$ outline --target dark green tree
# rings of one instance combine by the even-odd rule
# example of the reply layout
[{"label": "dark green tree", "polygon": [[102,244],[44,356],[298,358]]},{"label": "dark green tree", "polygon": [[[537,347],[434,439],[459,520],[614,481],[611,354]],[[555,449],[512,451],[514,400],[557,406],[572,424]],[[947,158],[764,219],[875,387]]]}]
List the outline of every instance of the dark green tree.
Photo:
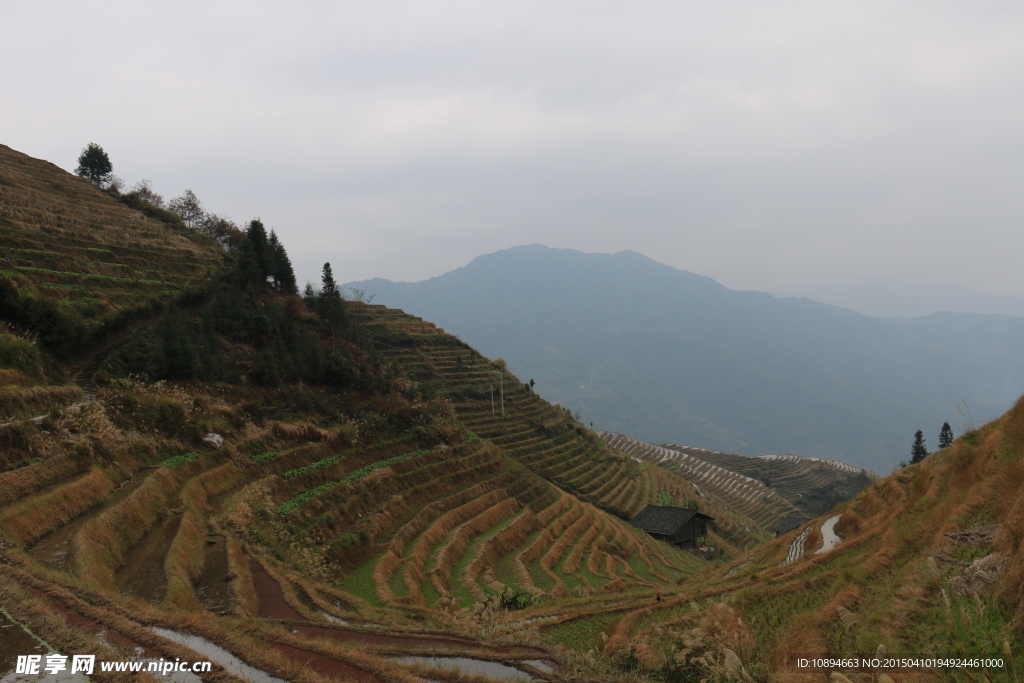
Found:
[{"label": "dark green tree", "polygon": [[273,280],[275,289],[280,292],[287,294],[297,294],[297,285],[293,269],[289,258],[283,246],[272,229],[268,241],[268,247],[270,251],[271,263],[271,271],[270,275]]},{"label": "dark green tree", "polygon": [[940,431],[939,440],[939,448],[942,449],[946,448],[952,445],[954,440],[954,435],[952,430],[948,421],[944,422]]},{"label": "dark green tree", "polygon": [[318,313],[327,322],[332,341],[332,346],[334,345],[336,332],[344,323],[345,317],[344,301],[341,297],[341,293],[334,278],[330,263],[326,262],[323,267],[321,287],[318,296]]},{"label": "dark green tree", "polygon": [[82,151],[79,157],[76,172],[78,176],[89,179],[96,186],[102,187],[105,182],[110,179],[112,172],[112,165],[106,152],[96,143],[89,143]]},{"label": "dark green tree", "polygon": [[911,464],[919,463],[929,454],[925,444],[922,430],[918,430],[915,434],[914,442],[912,446],[912,453]]}]

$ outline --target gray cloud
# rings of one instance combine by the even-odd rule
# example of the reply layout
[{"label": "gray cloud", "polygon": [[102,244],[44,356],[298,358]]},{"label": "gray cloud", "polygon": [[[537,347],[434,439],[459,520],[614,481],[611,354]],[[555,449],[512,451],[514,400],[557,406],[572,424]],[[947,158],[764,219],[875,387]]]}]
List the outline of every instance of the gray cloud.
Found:
[{"label": "gray cloud", "polygon": [[241,221],[257,214],[281,232],[303,278],[313,278],[328,258],[341,278],[422,279],[458,266],[480,253],[531,242],[591,251],[637,250],[671,265],[713,276],[731,287],[781,290],[858,277],[957,282],[996,294],[1023,294],[1018,263],[1024,247],[1024,156],[1024,10],[1017,3],[623,2],[304,3],[299,9],[280,3],[4,3],[0,59],[19,66],[0,73],[2,142],[70,169],[85,142],[102,143],[125,181],[147,177],[168,196],[191,186],[210,209]]}]

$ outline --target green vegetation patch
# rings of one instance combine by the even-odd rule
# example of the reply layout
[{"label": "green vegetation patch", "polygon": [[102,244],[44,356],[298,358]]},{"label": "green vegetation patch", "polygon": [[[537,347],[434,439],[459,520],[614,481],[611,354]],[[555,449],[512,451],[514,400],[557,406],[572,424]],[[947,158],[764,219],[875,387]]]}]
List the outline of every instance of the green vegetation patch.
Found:
[{"label": "green vegetation patch", "polygon": [[287,471],[280,475],[282,479],[289,479],[306,473],[312,471],[326,467],[332,464],[341,458],[346,454],[342,453],[336,455],[330,456],[313,463]]},{"label": "green vegetation patch", "polygon": [[350,483],[359,479],[367,475],[375,470],[406,459],[429,453],[429,449],[424,449],[397,456],[364,466],[354,471],[338,483],[341,484]]},{"label": "green vegetation patch", "polygon": [[281,515],[286,515],[300,505],[338,485],[339,482],[328,482],[301,494],[283,503],[277,508],[276,512]]},{"label": "green vegetation patch", "polygon": [[189,453],[181,454],[170,458],[162,462],[162,465],[169,468],[173,468],[185,464],[193,462],[201,457],[201,454],[197,452],[191,452]]},{"label": "green vegetation patch", "polygon": [[377,607],[381,607],[382,605],[376,593],[372,577],[373,572],[383,553],[377,555],[351,572],[340,584],[341,589]]},{"label": "green vegetation patch", "polygon": [[257,455],[251,456],[251,460],[255,463],[260,463],[268,461],[276,458],[280,456],[280,452],[272,451]]},{"label": "green vegetation patch", "polygon": [[[354,471],[342,480],[335,482],[328,482],[301,494],[281,504],[276,510],[277,514],[286,515],[302,504],[340,484],[345,484],[353,482],[365,476],[375,470],[399,461],[429,453],[429,448],[397,456],[362,467]],[[323,467],[340,458],[344,454],[339,454],[306,466],[297,470],[292,470],[290,476],[296,476],[300,473]],[[289,472],[281,476],[288,479]]]},{"label": "green vegetation patch", "polygon": [[581,653],[598,646],[601,633],[607,630],[620,618],[622,614],[608,614],[588,619],[579,619],[560,624],[545,630],[545,635],[558,644]]}]

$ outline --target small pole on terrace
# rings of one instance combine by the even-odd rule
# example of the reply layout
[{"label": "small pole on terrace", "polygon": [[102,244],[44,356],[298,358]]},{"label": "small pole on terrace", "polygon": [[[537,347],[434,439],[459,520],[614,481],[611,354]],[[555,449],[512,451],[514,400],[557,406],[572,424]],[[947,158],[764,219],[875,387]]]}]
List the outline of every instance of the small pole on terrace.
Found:
[{"label": "small pole on terrace", "polygon": [[505,414],[503,395],[503,370],[500,379],[500,384],[501,406],[501,412],[504,417]]},{"label": "small pole on terrace", "polygon": [[492,409],[492,416],[495,416],[495,408],[493,392],[493,384],[491,384],[490,387],[490,393]]}]

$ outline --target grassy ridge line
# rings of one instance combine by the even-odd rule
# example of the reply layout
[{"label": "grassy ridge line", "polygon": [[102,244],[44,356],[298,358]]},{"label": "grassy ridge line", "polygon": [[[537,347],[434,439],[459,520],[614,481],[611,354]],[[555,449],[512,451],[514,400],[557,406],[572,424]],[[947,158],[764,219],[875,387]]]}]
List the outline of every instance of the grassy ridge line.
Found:
[{"label": "grassy ridge line", "polygon": [[0,474],[0,506],[4,506],[39,492],[48,487],[88,470],[90,465],[86,462],[62,454],[41,462],[35,462],[23,467]]},{"label": "grassy ridge line", "polygon": [[286,515],[302,504],[338,485],[351,483],[378,469],[399,461],[431,452],[427,450],[419,450],[391,458],[359,468],[343,479],[338,481],[328,482],[295,497],[279,505],[276,510],[277,514]]},{"label": "grassy ridge line", "polygon": [[[28,272],[36,272],[55,275],[72,278],[83,278],[109,280],[114,281],[127,282],[134,285],[141,284],[149,284],[168,285],[172,283],[165,281],[151,280],[139,278],[128,278],[80,272],[60,271],[51,270],[27,266],[7,266],[14,270]],[[4,269],[0,269],[0,273],[9,272]]]},{"label": "grassy ridge line", "polygon": [[0,530],[6,538],[23,546],[27,546],[103,501],[114,488],[113,475],[95,467],[89,473],[42,493],[14,504],[0,512]]},{"label": "grassy ridge line", "polygon": [[25,417],[39,415],[54,408],[66,406],[82,399],[83,393],[80,387],[76,385],[60,385],[58,386],[12,386],[0,387],[0,422],[19,417]]}]

